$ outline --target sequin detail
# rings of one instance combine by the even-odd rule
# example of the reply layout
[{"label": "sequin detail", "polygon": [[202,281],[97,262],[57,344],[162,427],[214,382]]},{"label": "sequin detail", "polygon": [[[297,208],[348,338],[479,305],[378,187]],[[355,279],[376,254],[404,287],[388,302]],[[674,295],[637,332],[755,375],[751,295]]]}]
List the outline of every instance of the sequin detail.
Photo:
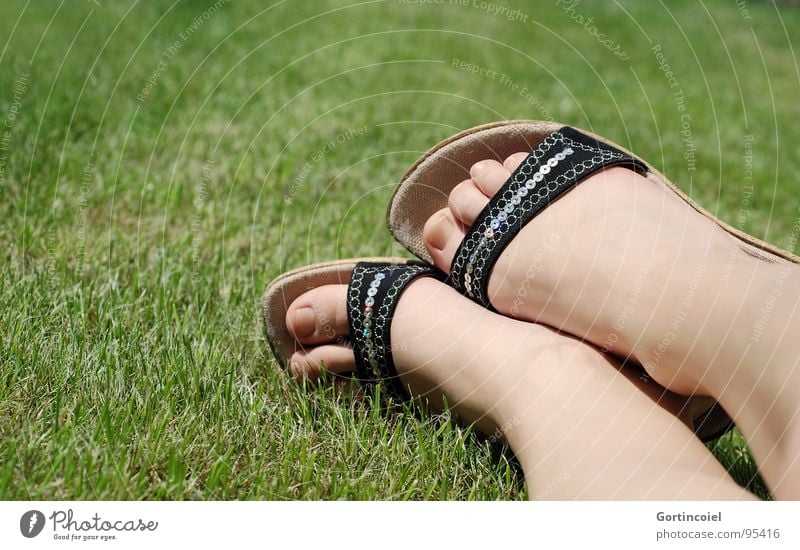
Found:
[{"label": "sequin detail", "polygon": [[[452,286],[480,304],[491,307],[486,291],[488,278],[499,255],[519,230],[555,197],[580,181],[600,167],[626,161],[624,153],[565,127],[568,132],[556,131],[547,136],[537,145],[493,198],[467,233],[451,264],[450,279]],[[636,161],[631,157],[628,162],[633,165]],[[569,166],[563,166],[568,158]],[[637,167],[646,170],[646,165]]]},{"label": "sequin detail", "polygon": [[348,318],[351,330],[353,349],[356,359],[356,370],[363,383],[371,383],[384,382],[384,395],[401,401],[407,399],[403,387],[397,380],[397,374],[392,361],[390,337],[390,328],[393,310],[400,294],[408,282],[417,276],[434,272],[429,266],[409,264],[358,264],[353,271],[348,289]]},{"label": "sequin detail", "polygon": [[374,276],[367,293],[367,297],[363,311],[364,316],[362,323],[363,327],[362,334],[365,339],[365,343],[368,360],[374,372],[379,369],[377,363],[375,349],[373,339],[371,338],[373,327],[373,306],[375,302],[374,297],[377,293],[382,281],[385,279],[386,275],[382,272],[378,272]]},{"label": "sequin detail", "polygon": [[574,149],[568,146],[540,165],[536,172],[532,175],[512,193],[505,204],[495,217],[490,219],[488,228],[484,231],[483,236],[478,243],[466,264],[466,272],[463,279],[465,289],[470,296],[473,292],[473,278],[472,274],[475,268],[476,259],[485,245],[498,237],[500,232],[507,228],[507,221],[521,205],[530,192],[535,189],[537,185],[544,180],[544,176],[547,174],[561,162],[574,153]]}]

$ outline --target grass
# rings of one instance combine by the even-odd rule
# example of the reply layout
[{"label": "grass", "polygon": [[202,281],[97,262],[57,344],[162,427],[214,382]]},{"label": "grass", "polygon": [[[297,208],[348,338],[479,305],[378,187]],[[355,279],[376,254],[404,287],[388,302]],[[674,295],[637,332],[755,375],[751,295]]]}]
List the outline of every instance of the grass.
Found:
[{"label": "grass", "polygon": [[[289,268],[330,258],[400,253],[381,224],[394,182],[422,151],[459,129],[502,118],[551,118],[594,130],[627,145],[657,165],[710,211],[757,236],[788,248],[800,190],[799,72],[795,57],[800,10],[748,2],[748,20],[732,1],[582,2],[570,12],[563,4],[511,2],[526,19],[512,21],[470,2],[423,5],[401,2],[216,2],[28,2],[9,0],[0,5],[0,183],[0,297],[0,499],[241,499],[352,498],[521,499],[527,496],[518,471],[505,454],[446,418],[402,414],[386,418],[322,389],[308,390],[287,382],[268,353],[258,319],[258,298],[269,280]],[[716,444],[715,451],[740,482],[767,496],[741,437],[735,433]],[[627,54],[625,61],[598,42],[577,17],[588,19]],[[671,88],[652,50],[659,44],[677,85]],[[494,78],[454,67],[455,59],[496,72]],[[745,155],[752,154],[754,187],[745,177]],[[676,101],[675,90],[682,89],[684,112]]]}]

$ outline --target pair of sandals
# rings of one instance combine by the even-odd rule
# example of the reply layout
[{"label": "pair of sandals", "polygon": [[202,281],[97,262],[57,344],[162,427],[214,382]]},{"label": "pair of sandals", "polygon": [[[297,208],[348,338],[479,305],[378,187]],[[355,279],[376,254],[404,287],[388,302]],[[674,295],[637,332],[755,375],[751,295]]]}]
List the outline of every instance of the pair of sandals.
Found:
[{"label": "pair of sandals", "polygon": [[[602,137],[553,122],[531,121],[503,121],[469,129],[445,140],[423,155],[407,172],[397,187],[388,210],[387,223],[393,236],[420,260],[381,258],[344,260],[307,266],[281,275],[267,287],[262,303],[266,335],[274,356],[283,364],[287,364],[297,345],[286,326],[286,312],[291,303],[308,290],[330,284],[348,284],[347,307],[351,342],[356,360],[357,378],[364,384],[382,384],[383,394],[405,402],[409,397],[396,372],[391,352],[390,327],[396,306],[406,286],[417,277],[434,277],[446,282],[474,301],[493,311],[487,292],[489,278],[500,254],[526,224],[561,196],[599,170],[614,166],[624,167],[668,188],[696,210],[714,221],[734,237],[745,252],[763,260],[774,263],[799,262],[792,254],[745,234],[717,219],[697,205],[664,176],[644,161],[622,147]],[[485,207],[465,236],[453,260],[448,277],[435,268],[423,242],[423,227],[429,217],[446,206],[450,190],[469,176],[469,166],[481,160],[494,158],[500,161],[518,151],[532,151]],[[718,403],[707,405],[708,398],[696,397],[692,423],[695,434],[705,442],[718,438],[733,427],[733,421]]]}]

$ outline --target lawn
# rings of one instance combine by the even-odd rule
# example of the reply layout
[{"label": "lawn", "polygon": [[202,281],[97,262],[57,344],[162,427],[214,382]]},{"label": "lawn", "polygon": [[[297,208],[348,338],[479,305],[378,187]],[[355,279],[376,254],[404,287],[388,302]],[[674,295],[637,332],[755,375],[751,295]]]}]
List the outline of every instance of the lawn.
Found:
[{"label": "lawn", "polygon": [[[322,388],[304,388],[288,381],[269,354],[258,318],[258,300],[268,281],[287,269],[332,258],[403,253],[383,228],[385,208],[396,181],[420,153],[457,130],[503,118],[550,118],[603,133],[649,159],[709,210],[743,230],[787,248],[800,194],[800,73],[794,51],[800,47],[800,9],[752,1],[589,2],[373,1],[248,2],[229,0],[25,2],[0,2],[0,306],[0,499],[524,499],[528,494],[510,455],[443,416],[400,414],[385,417]],[[739,480],[766,496],[740,435],[725,436],[713,449]]]}]

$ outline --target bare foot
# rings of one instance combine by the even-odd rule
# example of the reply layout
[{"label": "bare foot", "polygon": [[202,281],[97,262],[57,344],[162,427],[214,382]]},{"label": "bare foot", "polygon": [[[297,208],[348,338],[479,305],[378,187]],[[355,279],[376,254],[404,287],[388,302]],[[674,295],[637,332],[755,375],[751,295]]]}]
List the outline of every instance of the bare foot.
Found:
[{"label": "bare foot", "polygon": [[[584,338],[604,350],[638,361],[659,384],[685,396],[697,393],[718,398],[748,436],[766,476],[776,484],[786,483],[787,472],[799,472],[800,373],[796,343],[786,333],[800,334],[800,318],[794,312],[800,298],[800,273],[797,266],[771,264],[747,254],[727,232],[685,203],[670,190],[624,168],[613,167],[593,175],[543,211],[520,231],[498,260],[489,280],[489,297],[496,310],[518,319],[541,322]],[[453,189],[447,207],[430,218],[423,233],[427,248],[439,269],[447,271],[468,227],[527,154],[518,152],[502,163],[485,159],[471,167],[471,177]]]},{"label": "bare foot", "polygon": [[[456,291],[433,279],[421,278],[411,283],[400,299],[390,330],[395,366],[412,396],[427,400],[433,408],[441,407],[443,396],[464,421],[474,423],[487,434],[503,434],[523,465],[531,498],[573,499],[648,498],[658,499],[751,498],[736,485],[685,425],[673,415],[686,400],[676,395],[647,394],[637,386],[636,377],[620,369],[619,364],[587,345],[544,326],[512,320],[490,312],[463,298]],[[323,368],[335,373],[347,373],[355,369],[355,357],[343,340],[348,334],[345,285],[319,287],[299,297],[287,311],[287,328],[305,349],[291,356],[291,370],[296,377],[316,377]]]}]

